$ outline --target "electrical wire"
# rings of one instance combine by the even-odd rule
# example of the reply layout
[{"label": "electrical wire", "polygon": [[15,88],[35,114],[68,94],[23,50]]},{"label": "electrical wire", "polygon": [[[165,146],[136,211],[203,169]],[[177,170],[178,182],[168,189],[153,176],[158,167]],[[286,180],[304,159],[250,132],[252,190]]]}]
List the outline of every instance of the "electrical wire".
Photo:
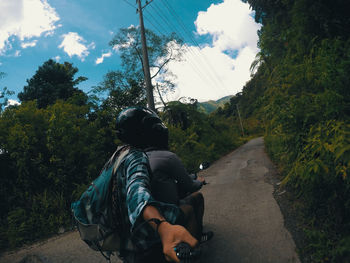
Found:
[{"label": "electrical wire", "polygon": [[[163,33],[163,32],[167,32],[167,31],[164,26],[160,23],[158,21],[152,14],[152,13],[147,10],[149,9],[145,9],[145,13],[144,14],[146,13],[146,15],[144,15],[144,18],[152,25],[154,29],[158,31],[162,36],[164,36],[167,34]],[[151,22],[151,19],[157,24],[157,26],[154,25],[153,22]],[[148,18],[149,15],[152,18],[150,19],[148,19]],[[164,31],[162,32],[160,30]]]},{"label": "electrical wire", "polygon": [[[163,22],[165,24],[174,31],[174,33],[180,37],[181,39],[185,39],[182,34],[181,34],[173,23],[167,19],[167,15],[165,15],[161,9],[156,3],[157,2],[153,2],[153,5],[150,5],[152,10],[156,13]],[[194,70],[199,76],[200,79],[206,79],[207,82],[215,85],[213,85],[214,88],[219,86],[215,79],[205,72],[200,73],[204,67],[195,65],[199,63],[199,59],[197,59],[193,60],[196,62],[191,61],[191,59],[187,59],[188,62],[190,62],[191,66]],[[192,49],[187,46],[189,45],[183,45],[184,48],[195,57],[197,56]]]},{"label": "electrical wire", "polygon": [[[150,24],[151,24],[156,31],[162,36],[165,36],[165,34],[160,31],[157,26],[154,25],[151,19],[147,19],[149,18],[146,16],[144,16],[145,20]],[[152,17],[153,17],[150,13],[149,15]],[[153,21],[155,21],[154,19]]]},{"label": "electrical wire", "polygon": [[[163,5],[168,9],[168,12],[176,19],[181,27],[185,33],[189,36],[193,43],[198,48],[190,49],[189,50],[193,55],[197,57],[196,62],[201,64],[200,68],[204,70],[206,78],[208,78],[209,77],[214,84],[215,87],[218,87],[226,92],[227,92],[226,86],[218,75],[213,67],[206,57],[201,51],[201,49],[199,45],[193,38],[189,32],[184,24],[176,13],[176,11],[171,7],[169,3]],[[177,29],[166,17],[168,16],[161,13],[163,12],[161,9],[156,3],[155,1],[154,6],[156,7],[159,14],[162,14],[161,17],[168,25],[172,27],[175,32],[182,38],[185,39],[182,34]],[[198,55],[195,52],[197,51]]]},{"label": "electrical wire", "polygon": [[123,0],[123,1],[134,8],[137,8],[136,5],[131,4],[129,1],[125,0]]},{"label": "electrical wire", "polygon": [[[193,38],[191,33],[189,31],[186,26],[181,19],[177,14],[175,10],[170,4],[168,1],[169,0],[161,0],[164,4],[164,5],[168,10],[170,14],[172,14],[175,19],[179,24],[182,28],[183,30],[189,37],[192,41],[193,44],[198,47],[198,50],[201,54],[201,49],[197,41]],[[210,67],[210,72],[212,72],[215,77],[216,78],[221,82],[222,86],[222,87],[226,89],[226,86],[216,72],[214,68],[208,59],[202,53],[201,55],[201,56],[204,60],[206,64]]]},{"label": "electrical wire", "polygon": [[[165,0],[161,0],[163,3],[163,5],[177,22],[178,25],[180,25],[180,29],[187,35],[193,44],[193,48],[189,47],[186,43],[181,46],[186,50],[188,54],[191,54],[195,59],[189,58],[187,54],[185,55],[186,59],[190,66],[198,76],[202,80],[206,79],[214,88],[218,87],[226,91],[224,82],[218,76],[211,64],[207,59],[205,55],[201,51],[201,49],[198,43],[192,36],[190,32],[177,14],[173,7]],[[184,35],[177,28],[167,17],[168,17],[158,5],[156,0],[149,5],[153,11],[164,23],[160,23],[158,19],[156,19],[145,7],[146,16],[144,15],[145,20],[159,33],[164,36],[168,34],[166,27],[170,29],[180,38],[185,40]],[[122,0],[129,5],[136,9],[137,9],[136,5],[131,4],[128,0]],[[147,16],[151,16],[150,20]],[[151,21],[155,21],[156,25]],[[166,34],[161,32],[167,32]]]},{"label": "electrical wire", "polygon": [[[153,22],[146,16],[143,17],[154,27],[154,28],[160,35],[165,36],[165,34],[161,32],[158,28],[159,26],[164,32],[168,31],[163,27],[163,25],[159,23],[157,19],[155,19],[151,12],[149,12],[146,8],[146,12],[153,20],[154,21],[156,21],[156,23],[158,26],[158,27],[152,23]],[[200,76],[201,74],[197,67],[193,64],[191,60],[188,60],[188,61],[199,76],[202,78],[204,76]],[[193,53],[191,49],[186,45],[184,45],[185,49],[186,49],[191,53]]]}]

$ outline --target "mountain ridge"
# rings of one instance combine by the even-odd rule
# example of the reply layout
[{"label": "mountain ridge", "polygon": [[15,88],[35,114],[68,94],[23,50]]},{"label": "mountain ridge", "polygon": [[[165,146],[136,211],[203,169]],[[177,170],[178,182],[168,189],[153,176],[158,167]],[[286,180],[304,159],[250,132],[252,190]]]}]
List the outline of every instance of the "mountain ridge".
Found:
[{"label": "mountain ridge", "polygon": [[203,102],[199,102],[198,105],[198,110],[204,113],[209,114],[216,110],[217,109],[222,106],[224,106],[225,103],[228,103],[233,96],[234,95],[229,95],[216,100],[211,100]]}]

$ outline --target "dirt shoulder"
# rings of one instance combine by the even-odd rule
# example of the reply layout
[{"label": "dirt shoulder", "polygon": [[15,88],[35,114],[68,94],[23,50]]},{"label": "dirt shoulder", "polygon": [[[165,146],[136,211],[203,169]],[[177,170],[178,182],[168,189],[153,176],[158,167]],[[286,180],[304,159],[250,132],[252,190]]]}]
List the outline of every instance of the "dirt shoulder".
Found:
[{"label": "dirt shoulder", "polygon": [[304,226],[303,220],[303,216],[301,210],[301,205],[289,189],[281,185],[283,178],[278,172],[278,168],[271,162],[273,169],[269,169],[269,173],[266,174],[266,179],[274,188],[273,195],[279,206],[284,218],[284,224],[286,228],[291,234],[296,245],[300,261],[303,263],[307,262],[304,254],[303,253],[303,249],[306,245],[306,241],[305,234],[303,230]]},{"label": "dirt shoulder", "polygon": [[[78,231],[71,231],[51,238],[47,240],[28,246],[23,247],[17,250],[5,253],[0,258],[0,263],[71,263],[75,262],[94,263],[106,263],[106,261],[100,253],[92,250],[81,240]],[[111,263],[122,263],[116,256],[112,257]]]}]

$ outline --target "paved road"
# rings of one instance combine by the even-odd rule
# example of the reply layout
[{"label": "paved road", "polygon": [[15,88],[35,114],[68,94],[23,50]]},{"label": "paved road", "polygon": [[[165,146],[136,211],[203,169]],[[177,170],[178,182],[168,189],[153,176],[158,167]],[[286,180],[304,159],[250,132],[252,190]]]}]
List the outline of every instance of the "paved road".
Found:
[{"label": "paved road", "polygon": [[[285,229],[281,212],[273,196],[273,187],[268,181],[269,176],[275,172],[272,164],[264,152],[263,139],[259,138],[251,141],[216,162],[208,169],[202,172],[209,184],[202,189],[206,202],[206,212],[204,220],[205,228],[215,231],[214,239],[203,246],[202,263],[276,263],[299,262],[298,258],[295,252],[295,244],[289,232]],[[71,232],[37,245],[0,258],[0,263],[6,262],[17,263],[25,256],[35,254],[48,263],[67,263],[71,262],[88,263],[106,262],[100,254],[89,249],[79,238],[77,232]],[[120,262],[114,257],[112,262]]]},{"label": "paved road", "polygon": [[206,208],[204,222],[206,228],[214,231],[215,235],[212,241],[207,243],[203,252],[203,263],[277,263],[300,262],[295,251],[296,247],[290,233],[285,229],[283,217],[278,205],[273,197],[273,187],[268,180],[275,171],[273,165],[264,151],[264,145],[262,137],[251,141],[219,160],[203,173],[209,183],[202,191],[206,201]]}]

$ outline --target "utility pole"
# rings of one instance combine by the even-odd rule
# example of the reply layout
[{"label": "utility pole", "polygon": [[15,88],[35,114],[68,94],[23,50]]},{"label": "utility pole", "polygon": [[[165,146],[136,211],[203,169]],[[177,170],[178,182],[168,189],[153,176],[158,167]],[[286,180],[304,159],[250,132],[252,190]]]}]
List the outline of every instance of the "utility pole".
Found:
[{"label": "utility pole", "polygon": [[240,114],[238,104],[236,104],[236,106],[238,114],[239,120],[240,120],[240,124],[242,132],[243,138],[244,136],[244,131],[242,123]]},{"label": "utility pole", "polygon": [[[141,0],[136,0],[138,5],[138,9],[140,21],[141,39],[142,45],[143,65],[144,74],[146,87],[147,100],[148,106],[151,110],[155,110],[155,107],[153,93],[153,89],[151,81],[150,71],[149,64],[147,48],[145,32],[143,18]],[[146,6],[149,2],[145,2],[147,3]]]}]

